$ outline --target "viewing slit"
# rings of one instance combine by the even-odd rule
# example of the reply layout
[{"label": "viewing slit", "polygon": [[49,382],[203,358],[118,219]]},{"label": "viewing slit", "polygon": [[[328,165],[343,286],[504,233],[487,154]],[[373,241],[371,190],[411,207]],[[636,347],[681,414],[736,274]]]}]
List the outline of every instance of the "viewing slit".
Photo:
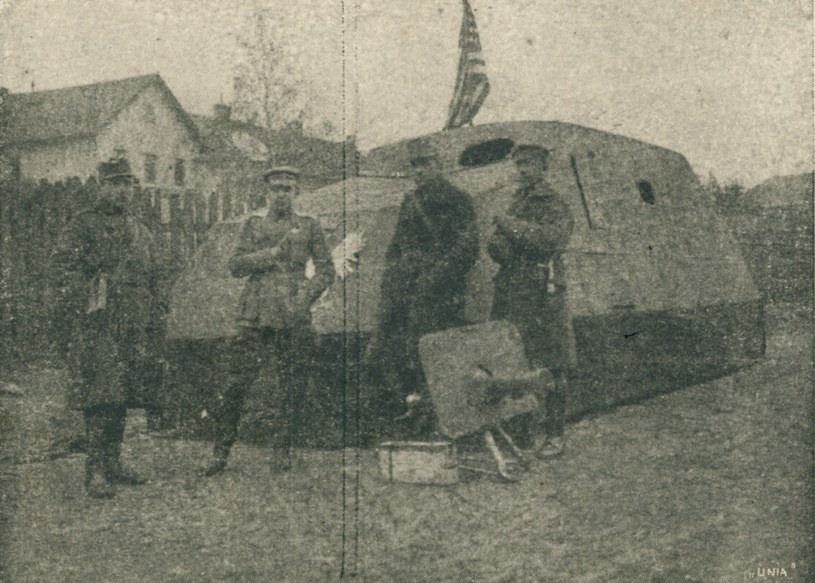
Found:
[{"label": "viewing slit", "polygon": [[499,138],[475,144],[464,149],[459,158],[459,165],[463,167],[473,167],[485,165],[503,160],[508,156],[515,144],[513,140],[506,138]]}]

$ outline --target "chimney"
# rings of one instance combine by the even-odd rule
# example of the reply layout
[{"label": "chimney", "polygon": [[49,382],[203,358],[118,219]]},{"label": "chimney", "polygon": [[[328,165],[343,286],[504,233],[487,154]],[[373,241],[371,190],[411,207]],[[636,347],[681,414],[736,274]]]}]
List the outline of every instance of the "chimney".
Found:
[{"label": "chimney", "polygon": [[224,104],[214,104],[213,108],[214,120],[221,122],[229,121],[231,114],[231,106]]}]

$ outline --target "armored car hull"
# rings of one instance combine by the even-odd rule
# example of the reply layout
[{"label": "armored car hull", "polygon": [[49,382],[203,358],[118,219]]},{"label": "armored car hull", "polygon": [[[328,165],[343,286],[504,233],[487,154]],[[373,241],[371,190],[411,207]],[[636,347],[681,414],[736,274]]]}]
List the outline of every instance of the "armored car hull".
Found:
[{"label": "armored car hull", "polygon": [[[448,180],[473,196],[483,243],[489,240],[493,217],[506,207],[517,186],[508,153],[516,143],[537,143],[551,150],[548,180],[570,206],[576,224],[564,257],[567,270],[568,304],[573,320],[579,362],[568,407],[572,415],[725,374],[763,353],[764,326],[762,297],[749,275],[733,235],[684,157],[679,153],[625,137],[561,122],[522,121],[461,128],[424,137],[439,151]],[[411,188],[407,142],[401,142],[371,150],[362,160],[360,175],[300,196],[296,202],[299,211],[319,219],[342,264],[343,241],[362,236],[356,268],[338,279],[313,308],[313,328],[322,336],[326,365],[351,362],[378,320],[385,250],[390,242],[402,198]],[[241,225],[238,221],[217,225],[175,286],[169,320],[170,338],[189,340],[224,339],[235,333],[234,316],[242,281],[229,276],[225,266]],[[472,323],[488,320],[493,290],[492,279],[498,268],[483,250],[468,279],[466,317]],[[347,370],[335,382],[349,384]]]}]

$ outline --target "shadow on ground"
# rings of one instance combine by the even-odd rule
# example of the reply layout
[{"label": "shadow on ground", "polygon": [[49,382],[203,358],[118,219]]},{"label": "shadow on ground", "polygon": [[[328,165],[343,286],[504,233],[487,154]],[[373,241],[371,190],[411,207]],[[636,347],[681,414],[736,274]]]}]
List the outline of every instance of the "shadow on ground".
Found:
[{"label": "shadow on ground", "polygon": [[[269,449],[238,444],[225,474],[209,480],[195,477],[195,469],[206,459],[206,443],[156,438],[146,430],[143,416],[130,418],[124,456],[152,481],[142,488],[122,488],[114,501],[89,501],[81,491],[82,456],[76,455],[21,464],[0,463],[5,491],[4,549],[8,581],[161,581],[336,581],[342,574],[362,581],[609,582],[741,582],[764,569],[784,569],[786,580],[809,581],[812,541],[812,342],[806,327],[785,322],[771,335],[766,360],[735,374],[581,420],[568,428],[569,451],[559,460],[537,463],[519,484],[507,485],[481,480],[444,488],[385,484],[378,479],[372,450],[298,451],[292,473],[274,473]],[[38,435],[41,429],[17,426],[16,430]],[[47,371],[38,375],[38,382],[50,383]]]}]

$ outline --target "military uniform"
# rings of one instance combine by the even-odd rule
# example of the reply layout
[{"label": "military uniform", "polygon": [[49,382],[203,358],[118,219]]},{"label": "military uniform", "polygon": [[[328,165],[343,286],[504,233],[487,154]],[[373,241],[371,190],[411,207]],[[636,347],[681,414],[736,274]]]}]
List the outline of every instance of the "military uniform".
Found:
[{"label": "military uniform", "polygon": [[[569,240],[574,226],[574,220],[568,206],[557,192],[542,180],[532,186],[523,187],[516,192],[506,215],[496,227],[488,245],[488,253],[501,266],[495,278],[494,298],[491,319],[505,319],[514,323],[521,334],[528,360],[533,367],[547,368],[560,378],[576,364],[576,354],[570,318],[566,303],[566,285],[565,268],[561,255]],[[545,428],[549,434],[560,435],[563,431],[563,413],[565,397],[561,390],[551,391],[547,405],[552,426]]]},{"label": "military uniform", "polygon": [[[290,446],[289,417],[293,401],[303,396],[308,381],[314,343],[311,327],[311,305],[333,281],[334,273],[330,255],[319,223],[313,218],[290,214],[284,217],[251,216],[244,225],[236,251],[229,261],[229,269],[234,277],[248,277],[240,299],[238,319],[240,334],[232,341],[228,378],[216,415],[218,437],[215,446],[215,463],[207,473],[211,475],[222,469],[230,449],[237,437],[241,409],[249,389],[264,366],[270,367],[274,380],[265,401],[275,408],[274,421],[278,430],[278,445],[287,452]],[[314,263],[314,275],[310,280],[306,275],[306,266],[309,259]]]},{"label": "military uniform", "polygon": [[474,208],[470,195],[456,188],[440,176],[421,184],[402,201],[394,235],[386,253],[386,265],[381,288],[382,308],[380,323],[369,353],[369,384],[373,385],[369,414],[384,421],[403,411],[406,396],[411,393],[424,393],[425,385],[418,349],[419,339],[425,334],[463,324],[464,296],[467,275],[477,259],[479,252],[479,240]]},{"label": "military uniform", "polygon": [[68,407],[84,411],[87,439],[86,487],[96,474],[102,473],[109,482],[142,482],[123,470],[119,460],[127,408],[149,406],[155,403],[161,376],[157,347],[161,345],[161,319],[164,311],[159,299],[159,273],[156,267],[154,239],[148,228],[129,214],[122,204],[102,197],[95,205],[78,213],[62,234],[51,263],[57,290],[57,311],[54,322],[57,341],[67,358],[71,381],[66,396]]}]

